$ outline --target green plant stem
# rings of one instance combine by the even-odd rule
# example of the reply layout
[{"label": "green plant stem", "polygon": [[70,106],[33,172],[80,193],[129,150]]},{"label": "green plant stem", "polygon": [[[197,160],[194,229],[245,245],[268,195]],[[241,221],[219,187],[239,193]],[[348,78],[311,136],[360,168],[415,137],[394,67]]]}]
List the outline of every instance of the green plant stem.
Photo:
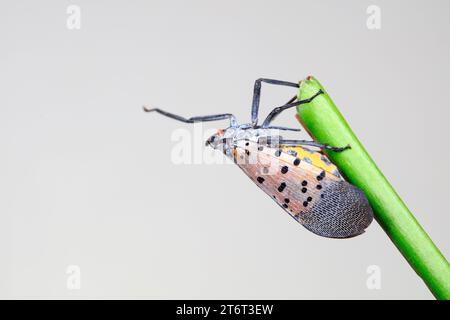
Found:
[{"label": "green plant stem", "polygon": [[298,99],[308,99],[321,89],[325,92],[316,97],[311,103],[298,106],[297,111],[300,122],[316,141],[339,147],[350,145],[351,149],[340,153],[327,151],[328,156],[338,167],[341,172],[348,181],[364,191],[374,211],[376,219],[415,271],[420,276],[437,299],[450,299],[450,265],[423,229],[376,165],[355,135],[321,84],[315,78],[309,77],[300,83]]}]

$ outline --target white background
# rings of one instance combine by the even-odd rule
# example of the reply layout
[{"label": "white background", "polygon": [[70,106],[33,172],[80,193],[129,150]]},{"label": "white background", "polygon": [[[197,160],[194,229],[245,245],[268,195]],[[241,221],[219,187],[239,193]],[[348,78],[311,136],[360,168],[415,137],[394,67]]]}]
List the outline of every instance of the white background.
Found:
[{"label": "white background", "polygon": [[[310,298],[405,299],[432,298],[431,294],[375,221],[363,236],[347,240],[330,240],[313,235],[284,213],[234,165],[176,165],[171,162],[172,132],[181,127],[191,131],[193,127],[141,111],[141,105],[148,102],[186,116],[234,112],[242,122],[249,121],[253,81],[261,76],[298,82],[311,73],[321,81],[371,155],[443,253],[449,254],[450,120],[448,93],[450,83],[449,4],[443,1],[291,1],[11,1],[2,3],[0,14],[0,298],[257,298],[295,299]],[[263,87],[263,115],[295,94],[290,88]],[[66,7],[75,4],[81,8],[81,30],[68,30]],[[381,30],[368,30],[366,7],[374,4],[381,8]],[[81,289],[68,290],[66,268],[73,264],[81,269]],[[369,290],[366,285],[369,265],[381,267],[381,290]],[[297,126],[293,110],[276,119],[279,125]],[[204,146],[202,137],[194,139],[192,144]],[[208,124],[208,128],[227,126],[223,123]]]}]

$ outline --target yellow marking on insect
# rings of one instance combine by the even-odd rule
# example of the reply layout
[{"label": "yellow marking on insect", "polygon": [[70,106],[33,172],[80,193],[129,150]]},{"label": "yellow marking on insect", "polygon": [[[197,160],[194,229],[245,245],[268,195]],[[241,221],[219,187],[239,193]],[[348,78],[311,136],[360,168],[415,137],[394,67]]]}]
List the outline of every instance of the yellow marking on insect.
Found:
[{"label": "yellow marking on insect", "polygon": [[280,145],[283,152],[287,153],[288,150],[294,151],[299,159],[303,160],[305,157],[311,161],[311,164],[334,175],[338,172],[337,167],[328,160],[325,155],[321,154],[320,152],[314,151],[309,151],[300,146],[290,146]]}]

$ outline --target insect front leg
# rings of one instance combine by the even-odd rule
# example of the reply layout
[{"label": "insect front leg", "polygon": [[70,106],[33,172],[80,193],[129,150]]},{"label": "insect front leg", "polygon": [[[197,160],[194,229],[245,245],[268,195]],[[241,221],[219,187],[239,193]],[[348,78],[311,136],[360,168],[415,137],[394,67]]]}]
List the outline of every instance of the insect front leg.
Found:
[{"label": "insect front leg", "polygon": [[222,120],[229,119],[231,127],[236,127],[238,124],[236,118],[233,114],[225,113],[227,114],[219,114],[203,116],[199,116],[187,118],[174,114],[168,112],[157,108],[149,108],[145,106],[143,108],[145,112],[156,112],[160,114],[175,120],[187,123],[205,122]]}]

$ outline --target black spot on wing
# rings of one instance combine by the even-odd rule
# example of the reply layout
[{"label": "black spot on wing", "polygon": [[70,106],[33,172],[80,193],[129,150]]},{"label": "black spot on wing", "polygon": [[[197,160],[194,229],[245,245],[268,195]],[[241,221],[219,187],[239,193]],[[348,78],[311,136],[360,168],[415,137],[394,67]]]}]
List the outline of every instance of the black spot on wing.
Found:
[{"label": "black spot on wing", "polygon": [[318,181],[324,180],[323,179],[325,176],[325,171],[323,171],[316,177]]},{"label": "black spot on wing", "polygon": [[286,187],[286,183],[284,182],[283,182],[279,185],[278,190],[279,192],[283,192]]}]

